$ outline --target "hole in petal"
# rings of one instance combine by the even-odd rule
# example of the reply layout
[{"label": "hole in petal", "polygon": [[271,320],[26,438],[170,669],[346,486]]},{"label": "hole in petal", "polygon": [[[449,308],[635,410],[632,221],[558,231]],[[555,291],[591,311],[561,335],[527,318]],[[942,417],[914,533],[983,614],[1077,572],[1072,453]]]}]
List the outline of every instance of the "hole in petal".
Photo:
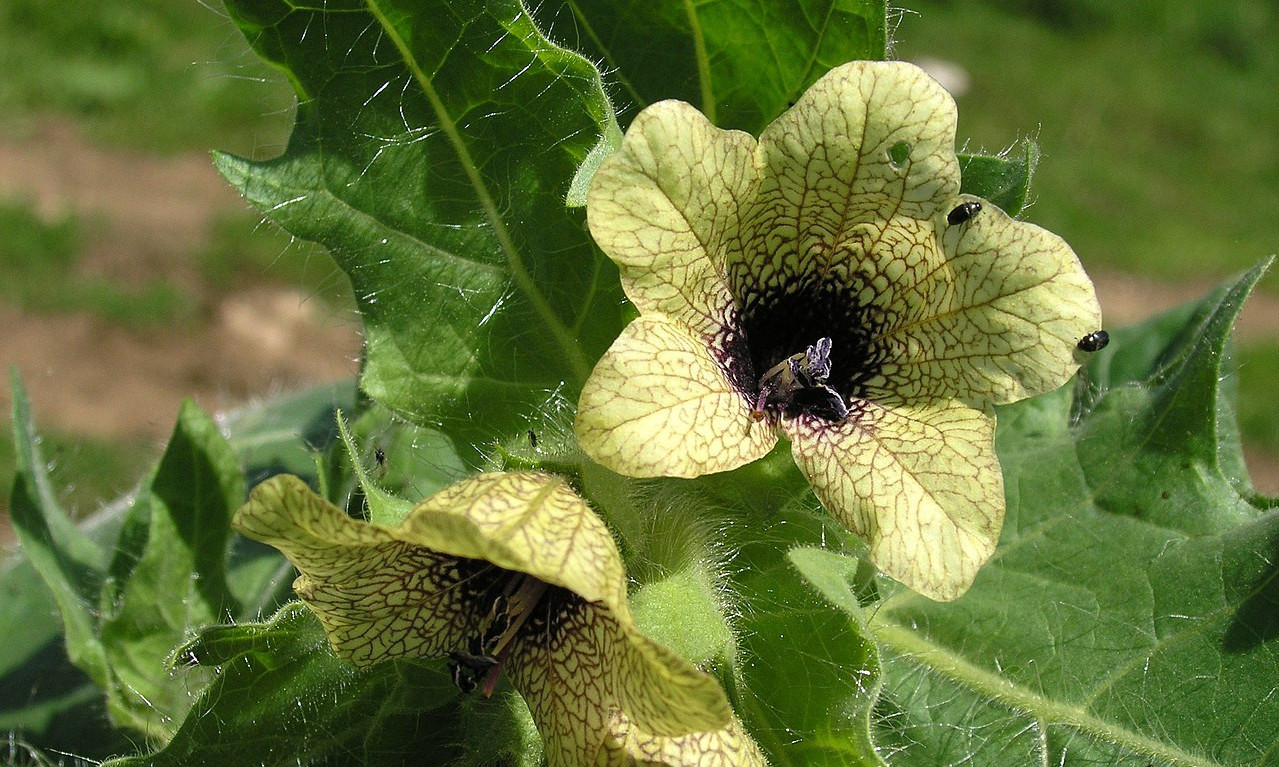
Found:
[{"label": "hole in petal", "polygon": [[910,143],[903,141],[899,141],[891,146],[888,151],[888,158],[891,164],[897,168],[901,168],[909,159],[912,147]]}]

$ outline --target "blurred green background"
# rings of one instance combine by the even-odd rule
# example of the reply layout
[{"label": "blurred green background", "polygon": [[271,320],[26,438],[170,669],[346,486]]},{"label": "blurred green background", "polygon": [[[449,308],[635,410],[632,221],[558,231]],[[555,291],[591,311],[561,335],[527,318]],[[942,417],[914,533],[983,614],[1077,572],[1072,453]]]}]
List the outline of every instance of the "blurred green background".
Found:
[{"label": "blurred green background", "polygon": [[[1107,323],[1132,321],[1205,292],[1218,282],[1279,251],[1279,5],[1273,0],[908,0],[898,4],[895,57],[926,63],[929,58],[956,65],[967,89],[958,97],[960,142],[972,150],[997,151],[1028,135],[1038,141],[1042,154],[1025,217],[1060,234],[1071,243],[1098,284]],[[1237,333],[1241,424],[1258,488],[1279,494],[1279,317],[1279,279],[1272,271],[1253,298]]]},{"label": "blurred green background", "polygon": [[[1202,3],[1195,0],[910,0],[894,10],[895,57],[920,62],[948,77],[960,105],[960,136],[967,149],[997,151],[1029,135],[1044,152],[1026,217],[1065,236],[1097,278],[1111,322],[1139,317],[1197,295],[1279,249],[1279,9],[1272,0]],[[188,0],[3,0],[0,11],[0,161],[0,275],[0,308],[11,337],[59,316],[147,344],[147,339],[178,334],[197,347],[229,297],[266,285],[296,288],[338,313],[350,312],[349,288],[324,255],[265,226],[228,191],[200,214],[197,234],[138,259],[130,272],[95,262],[120,232],[115,213],[70,199],[52,206],[41,195],[40,178],[22,177],[22,155],[51,147],[69,164],[81,156],[119,155],[123,167],[182,158],[193,171],[192,188],[207,188],[214,173],[201,155],[214,148],[262,158],[282,151],[291,121],[291,93],[279,76],[252,56],[218,5]],[[85,510],[128,487],[154,455],[184,392],[179,386],[137,430],[103,428],[41,409],[40,387],[32,386],[39,424],[72,506]],[[1279,422],[1272,405],[1279,396],[1279,281],[1266,280],[1239,341],[1241,418],[1260,487],[1279,492]],[[13,445],[0,439],[0,493],[7,499]],[[120,194],[129,195],[131,178],[119,178]],[[1,344],[6,366],[19,359]],[[110,355],[83,364],[110,366]],[[164,231],[163,210],[154,226]]]}]

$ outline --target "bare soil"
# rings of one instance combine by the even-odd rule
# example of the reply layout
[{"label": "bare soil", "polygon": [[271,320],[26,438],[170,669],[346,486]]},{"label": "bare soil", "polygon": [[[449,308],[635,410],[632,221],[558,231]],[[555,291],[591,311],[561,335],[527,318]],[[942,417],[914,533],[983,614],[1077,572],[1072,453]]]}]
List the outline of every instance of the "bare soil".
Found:
[{"label": "bare soil", "polygon": [[[0,365],[16,365],[24,377],[39,424],[59,430],[106,438],[165,438],[182,399],[191,397],[212,412],[279,391],[354,375],[361,344],[357,317],[339,316],[324,304],[295,289],[260,287],[215,297],[199,324],[148,331],[127,330],[88,316],[23,312],[0,304]],[[127,282],[163,275],[198,292],[203,289],[192,258],[209,236],[210,226],[220,213],[245,204],[214,171],[206,154],[161,158],[93,147],[65,122],[49,121],[29,139],[0,144],[0,198],[26,198],[50,217],[69,210],[97,221],[81,266],[87,271]],[[1213,287],[1213,283],[1169,285],[1121,273],[1102,272],[1095,275],[1108,327],[1127,324],[1202,295]],[[1279,336],[1279,299],[1260,294],[1250,301],[1238,330],[1244,337]],[[1279,492],[1279,458],[1251,451],[1248,458],[1258,488]],[[0,386],[0,407],[7,413],[10,397],[7,386]]]},{"label": "bare soil", "polygon": [[[70,125],[48,120],[36,134],[18,143],[0,143],[0,198],[29,199],[40,213],[53,217],[70,211],[91,222],[80,270],[135,286],[161,275],[206,300],[200,321],[176,327],[137,331],[114,325],[92,316],[23,311],[0,304],[0,364],[17,366],[24,376],[38,423],[64,431],[106,438],[166,437],[181,401],[190,396],[211,412],[280,390],[353,376],[361,345],[357,316],[338,316],[325,303],[293,288],[259,287],[223,295],[208,295],[193,259],[207,243],[211,225],[227,210],[246,205],[215,171],[205,153],[162,158],[90,146]],[[8,410],[10,395],[7,386],[0,387],[0,406]]]}]

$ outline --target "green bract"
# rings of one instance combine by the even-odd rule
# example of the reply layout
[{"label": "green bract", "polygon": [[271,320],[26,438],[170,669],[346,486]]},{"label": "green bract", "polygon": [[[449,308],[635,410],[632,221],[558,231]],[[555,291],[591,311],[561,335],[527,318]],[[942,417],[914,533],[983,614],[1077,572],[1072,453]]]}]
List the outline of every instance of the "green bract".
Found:
[{"label": "green bract", "polygon": [[588,225],[599,246],[618,264],[625,293],[641,312],[599,361],[582,392],[575,429],[584,451],[604,465],[626,475],[692,477],[735,468],[766,455],[781,434],[791,439],[795,460],[828,511],[869,542],[871,557],[879,569],[932,598],[949,601],[963,593],[993,551],[1002,524],[1004,500],[991,408],[1059,387],[1077,371],[1076,342],[1101,324],[1095,292],[1072,250],[1059,237],[959,192],[960,173],[954,150],[956,109],[950,96],[919,68],[901,62],[855,62],[830,71],[756,139],[742,132],[718,130],[691,106],[673,100],[652,105],[634,119],[619,151],[599,168],[588,195]]},{"label": "green bract", "polygon": [[302,572],[294,588],[318,615],[338,656],[360,666],[403,657],[452,657],[458,685],[475,684],[490,692],[504,669],[527,701],[553,765],[625,764],[659,755],[663,764],[764,764],[763,758],[734,718],[722,690],[714,680],[636,630],[626,602],[626,577],[615,544],[601,521],[561,478],[535,473],[481,475],[449,487],[420,504],[397,526],[383,527],[354,520],[310,491],[299,478],[283,474],[259,485],[233,522],[238,531],[282,550]]}]

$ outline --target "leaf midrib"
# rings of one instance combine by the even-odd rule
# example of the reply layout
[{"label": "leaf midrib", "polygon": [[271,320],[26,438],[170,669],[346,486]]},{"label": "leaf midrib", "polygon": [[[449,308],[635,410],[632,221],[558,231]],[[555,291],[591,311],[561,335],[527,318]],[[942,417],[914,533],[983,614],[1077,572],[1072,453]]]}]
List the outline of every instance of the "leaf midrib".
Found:
[{"label": "leaf midrib", "polygon": [[888,611],[880,610],[871,615],[868,623],[875,638],[882,648],[891,652],[907,662],[922,666],[960,686],[1001,704],[1011,710],[1033,718],[1042,725],[1066,725],[1129,750],[1172,763],[1194,767],[1217,767],[1217,763],[1104,720],[1078,705],[1059,702],[1019,686],[1011,680],[971,662],[948,649],[932,642],[908,627],[892,623]]},{"label": "leaf midrib", "polygon": [[367,0],[368,8],[399,52],[406,66],[421,89],[437,119],[441,131],[446,137],[464,171],[505,258],[510,275],[516,286],[529,301],[535,314],[540,318],[555,340],[569,366],[575,388],[580,388],[592,369],[583,355],[568,327],[561,321],[533,279],[507,228],[493,197],[482,178],[456,123],[452,120],[431,80],[380,6],[379,0]]}]

